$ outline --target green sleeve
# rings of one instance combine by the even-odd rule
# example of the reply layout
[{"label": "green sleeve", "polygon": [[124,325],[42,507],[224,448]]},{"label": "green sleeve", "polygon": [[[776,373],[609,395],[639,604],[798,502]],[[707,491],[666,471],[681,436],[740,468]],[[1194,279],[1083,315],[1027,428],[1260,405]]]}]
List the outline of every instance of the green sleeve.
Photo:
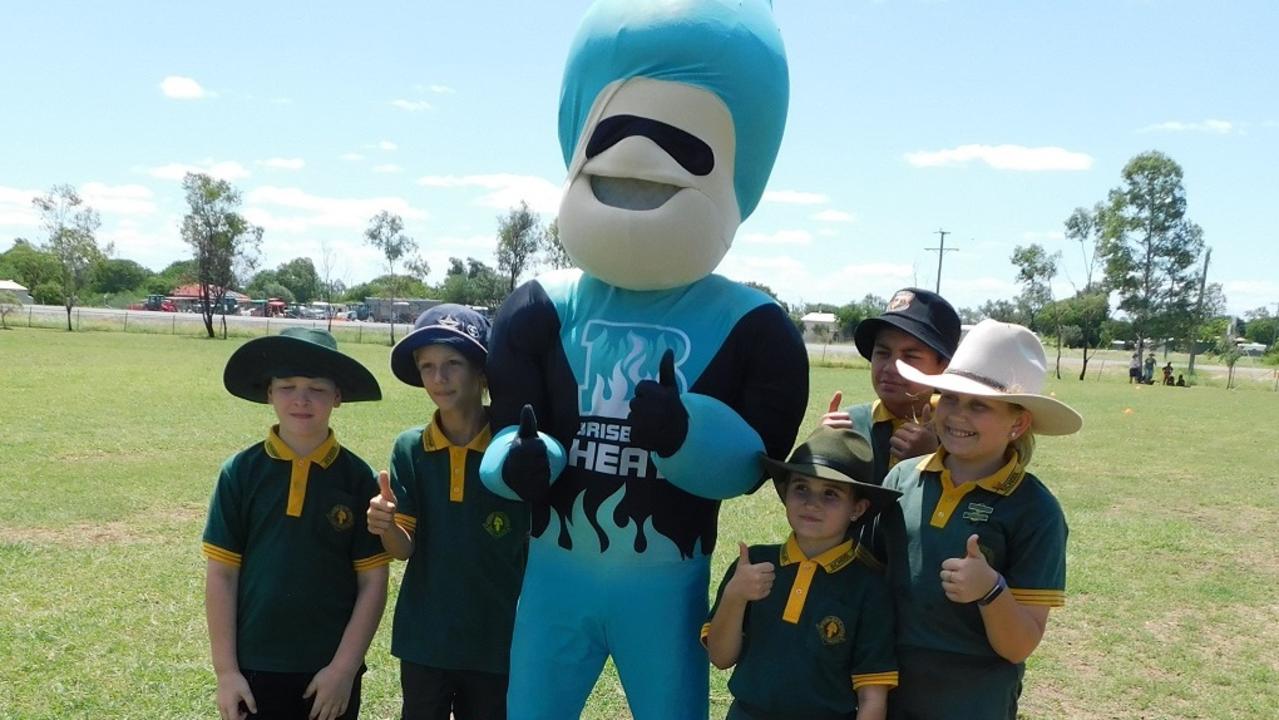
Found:
[{"label": "green sleeve", "polygon": [[1037,512],[1023,513],[1024,520],[1014,528],[1008,543],[1008,562],[1004,577],[1014,597],[1022,604],[1055,607],[1063,605],[1065,600],[1067,524],[1059,504],[1045,488],[1036,503],[1039,507]]},{"label": "green sleeve", "polygon": [[230,458],[221,468],[212,496],[202,540],[206,547],[205,554],[209,555],[208,545],[233,554],[238,559],[245,551],[247,536],[242,510],[241,490],[234,474],[235,458]]},{"label": "green sleeve", "polygon": [[367,514],[361,510],[367,509],[368,500],[379,493],[377,475],[365,461],[353,456],[352,471],[357,478],[353,485],[356,490],[357,499],[364,500],[365,508],[357,508],[354,512],[354,532],[352,546],[352,561],[356,563],[385,553],[380,537],[369,532],[367,524]]},{"label": "green sleeve", "polygon": [[391,454],[389,471],[391,487],[396,497],[397,513],[416,519],[420,517],[421,508],[419,495],[420,489],[416,482],[412,450],[415,442],[421,442],[421,434],[407,431],[397,438]]},{"label": "green sleeve", "polygon": [[877,574],[866,573],[866,585],[853,639],[851,676],[855,690],[870,685],[884,685],[894,688],[898,683],[894,633],[895,629],[893,604],[887,583],[883,577]]}]

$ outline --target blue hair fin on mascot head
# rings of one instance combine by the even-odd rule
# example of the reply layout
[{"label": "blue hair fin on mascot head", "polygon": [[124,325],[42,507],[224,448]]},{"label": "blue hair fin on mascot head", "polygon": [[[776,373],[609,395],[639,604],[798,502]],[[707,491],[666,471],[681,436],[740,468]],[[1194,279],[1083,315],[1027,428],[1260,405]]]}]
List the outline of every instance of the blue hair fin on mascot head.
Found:
[{"label": "blue hair fin on mascot head", "polygon": [[568,174],[558,220],[561,240],[578,269],[554,272],[524,284],[502,305],[494,324],[488,367],[494,426],[500,428],[483,459],[480,476],[493,492],[527,502],[533,518],[530,554],[516,619],[508,706],[511,718],[577,717],[607,657],[612,655],[635,718],[705,718],[708,700],[707,662],[697,634],[706,617],[709,570],[720,501],[756,489],[763,478],[760,452],[782,459],[792,446],[808,398],[807,354],[796,329],[779,306],[762,293],[711,273],[732,245],[737,228],[758,204],[781,142],[789,90],[782,40],[767,0],[599,0],[587,13],[572,45],[561,92],[559,132]]}]

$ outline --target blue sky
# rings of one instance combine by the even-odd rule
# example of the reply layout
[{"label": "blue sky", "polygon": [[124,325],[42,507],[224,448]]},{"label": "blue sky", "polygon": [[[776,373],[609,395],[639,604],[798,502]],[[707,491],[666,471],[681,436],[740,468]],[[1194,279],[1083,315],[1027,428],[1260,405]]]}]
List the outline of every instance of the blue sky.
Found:
[{"label": "blue sky", "polygon": [[[949,230],[941,291],[960,307],[1016,294],[1010,255],[1016,245],[1037,242],[1064,254],[1060,294],[1083,282],[1079,247],[1063,239],[1062,224],[1073,208],[1102,201],[1133,154],[1157,148],[1184,168],[1189,210],[1213,250],[1210,280],[1222,283],[1233,313],[1279,301],[1273,205],[1279,149],[1279,55],[1273,44],[1279,4],[1264,1],[1219,3],[1119,0],[1060,3],[1021,2],[774,0],[790,63],[792,91],[787,131],[763,204],[741,228],[720,273],[771,285],[787,301],[838,303],[935,280],[937,229]],[[56,183],[73,183],[103,216],[99,239],[114,242],[116,254],[158,269],[189,254],[177,231],[185,207],[179,182],[185,169],[200,169],[227,178],[244,193],[244,213],[264,228],[264,267],[333,249],[337,276],[358,283],[382,272],[377,253],[362,243],[367,220],[383,208],[401,214],[439,278],[452,255],[492,261],[497,214],[524,198],[548,220],[554,215],[564,171],[556,137],[558,90],[568,43],[589,0],[506,2],[265,3],[230,0],[219,4],[49,1],[8,7],[0,68],[0,251],[18,236],[43,241],[29,198]]]}]

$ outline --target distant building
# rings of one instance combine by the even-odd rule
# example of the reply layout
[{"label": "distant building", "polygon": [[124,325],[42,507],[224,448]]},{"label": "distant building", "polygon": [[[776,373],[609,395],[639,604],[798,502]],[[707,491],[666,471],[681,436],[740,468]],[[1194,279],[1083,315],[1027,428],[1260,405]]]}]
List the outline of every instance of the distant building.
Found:
[{"label": "distant building", "polygon": [[9,280],[0,280],[0,292],[7,291],[14,293],[22,304],[27,305],[33,304],[33,300],[29,292],[28,288],[16,282]]},{"label": "distant building", "polygon": [[803,333],[805,341],[820,341],[825,342],[834,339],[838,324],[837,316],[833,313],[819,312],[811,312],[801,317],[800,321],[803,327]]}]

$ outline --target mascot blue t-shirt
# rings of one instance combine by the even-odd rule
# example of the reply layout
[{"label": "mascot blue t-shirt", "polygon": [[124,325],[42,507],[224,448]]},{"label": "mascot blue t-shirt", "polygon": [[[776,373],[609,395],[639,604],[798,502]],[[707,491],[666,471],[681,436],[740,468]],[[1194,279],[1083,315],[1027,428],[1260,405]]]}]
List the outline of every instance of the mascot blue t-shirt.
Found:
[{"label": "mascot blue t-shirt", "polygon": [[636,719],[706,718],[709,668],[697,635],[706,615],[709,566],[721,500],[754,491],[762,480],[761,452],[782,460],[792,447],[809,395],[807,353],[794,325],[771,297],[711,273],[729,249],[739,224],[757,206],[780,145],[788,97],[788,76],[781,38],[767,0],[599,0],[588,11],[570,52],[561,94],[559,130],[568,176],[558,218],[561,241],[578,268],[544,275],[519,287],[501,307],[493,327],[488,367],[494,427],[500,428],[484,458],[480,474],[492,492],[528,503],[532,519],[530,552],[514,630],[508,703],[511,719],[578,717],[607,657],[612,656]]}]

